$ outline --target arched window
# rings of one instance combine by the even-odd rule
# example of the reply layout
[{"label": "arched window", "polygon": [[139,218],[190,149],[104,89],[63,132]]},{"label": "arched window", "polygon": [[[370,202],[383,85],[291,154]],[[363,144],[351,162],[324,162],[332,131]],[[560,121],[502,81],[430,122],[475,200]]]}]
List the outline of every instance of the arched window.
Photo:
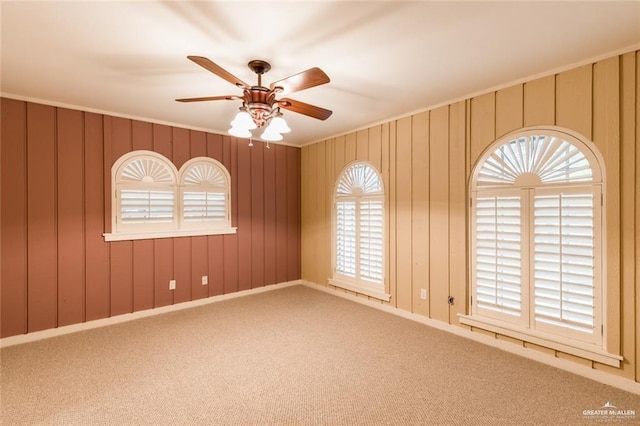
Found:
[{"label": "arched window", "polygon": [[191,160],[184,164],[181,170],[181,177],[180,186],[182,205],[182,220],[183,228],[198,228],[206,224],[213,227],[230,227],[230,177],[225,167],[217,161],[209,158],[200,157]]},{"label": "arched window", "polygon": [[179,171],[175,167],[166,157],[151,151],[139,150],[125,154],[116,161],[112,168],[112,232],[104,234],[105,240],[109,241],[236,233],[236,228],[231,227],[230,175],[221,163],[208,157],[197,157],[186,162]]},{"label": "arched window", "polygon": [[494,331],[510,330],[522,333],[513,335],[524,340],[532,336],[535,342],[561,342],[577,348],[603,347],[603,239],[602,235],[603,199],[603,171],[596,148],[589,142],[569,133],[555,129],[535,129],[510,135],[494,143],[479,160],[470,181],[471,213],[470,234],[471,252],[471,317],[479,322],[460,321],[475,326],[485,326]]},{"label": "arched window", "polygon": [[384,194],[382,180],[378,172],[369,163],[357,162],[346,167],[338,177],[334,197],[333,221],[334,225],[334,275],[331,284],[385,300],[389,300],[389,295],[385,292],[384,275]]}]

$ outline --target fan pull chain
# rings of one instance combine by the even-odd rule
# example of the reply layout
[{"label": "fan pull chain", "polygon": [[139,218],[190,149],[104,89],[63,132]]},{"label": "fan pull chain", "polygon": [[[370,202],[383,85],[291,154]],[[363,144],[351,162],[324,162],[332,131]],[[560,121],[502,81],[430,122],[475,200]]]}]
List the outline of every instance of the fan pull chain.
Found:
[{"label": "fan pull chain", "polygon": [[251,147],[253,146],[252,137],[249,138],[249,142],[248,146]]},{"label": "fan pull chain", "polygon": [[269,141],[267,141],[266,146],[267,149],[270,149]]}]

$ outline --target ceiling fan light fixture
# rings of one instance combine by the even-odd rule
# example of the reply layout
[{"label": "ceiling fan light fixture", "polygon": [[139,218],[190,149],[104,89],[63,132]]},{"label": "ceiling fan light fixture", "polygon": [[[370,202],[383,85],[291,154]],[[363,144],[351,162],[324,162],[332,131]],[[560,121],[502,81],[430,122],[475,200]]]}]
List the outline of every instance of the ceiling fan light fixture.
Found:
[{"label": "ceiling fan light fixture", "polygon": [[269,128],[273,128],[275,132],[282,134],[285,133],[289,133],[291,130],[284,119],[281,113],[278,114],[280,115],[275,116],[271,121],[269,125]]},{"label": "ceiling fan light fixture", "polygon": [[241,109],[231,123],[232,128],[236,127],[237,128],[245,130],[252,130],[258,127],[257,126],[252,117],[246,110],[241,108]]},{"label": "ceiling fan light fixture", "polygon": [[252,134],[249,129],[243,128],[236,126],[232,126],[228,131],[229,134],[236,137],[243,138],[249,138],[253,135]]},{"label": "ceiling fan light fixture", "polygon": [[261,139],[271,142],[276,141],[280,141],[283,139],[282,135],[270,126],[268,126],[262,134]]}]

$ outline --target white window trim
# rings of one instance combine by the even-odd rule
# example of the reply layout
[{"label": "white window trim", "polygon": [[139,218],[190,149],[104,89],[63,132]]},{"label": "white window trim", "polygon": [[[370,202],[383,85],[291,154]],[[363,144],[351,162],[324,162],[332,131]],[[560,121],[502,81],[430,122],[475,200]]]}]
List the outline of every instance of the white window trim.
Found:
[{"label": "white window trim", "polygon": [[[111,180],[111,196],[112,201],[111,224],[112,232],[102,234],[106,242],[117,241],[180,237],[214,235],[228,235],[237,233],[237,227],[231,226],[231,180],[229,172],[223,164],[216,160],[209,157],[197,157],[185,162],[178,171],[173,163],[161,154],[146,150],[137,150],[125,154],[118,159],[112,167]],[[174,195],[174,214],[172,223],[146,224],[116,224],[120,213],[120,199],[117,195],[117,191],[130,186],[135,189],[136,184],[120,183],[117,179],[122,167],[131,160],[140,157],[151,157],[168,167],[172,173],[173,183],[169,185],[158,185],[158,188],[171,188]],[[202,221],[200,228],[197,222],[185,224],[182,198],[184,189],[191,187],[184,185],[184,175],[194,163],[203,162],[216,166],[225,175],[226,185],[224,191],[226,202],[226,216],[225,221]],[[152,183],[149,187],[155,187]],[[193,188],[199,188],[195,184]]]},{"label": "white window trim", "polygon": [[[536,329],[532,329],[515,323],[480,315],[476,313],[471,301],[476,289],[473,283],[475,266],[473,262],[474,256],[474,250],[473,243],[469,245],[469,258],[472,263],[469,269],[469,303],[471,307],[468,315],[458,314],[460,323],[468,326],[475,327],[563,352],[608,365],[619,368],[623,357],[617,353],[611,353],[607,347],[607,322],[606,301],[607,287],[606,274],[605,211],[603,202],[599,211],[600,216],[600,268],[599,273],[601,278],[600,285],[599,313],[599,325],[602,329],[602,335],[599,343],[590,343]],[[538,126],[515,131],[497,140],[487,148],[482,156],[478,159],[470,180],[470,199],[473,200],[480,192],[489,193],[491,188],[487,187],[480,188],[476,185],[478,173],[486,158],[494,152],[497,147],[510,140],[524,136],[543,134],[557,136],[569,141],[577,141],[577,145],[592,165],[593,173],[593,180],[586,185],[599,186],[599,193],[604,197],[605,190],[602,178],[604,174],[604,163],[595,145],[583,136],[571,131],[564,129],[547,126]],[[474,216],[473,209],[469,217],[469,228],[472,232],[470,242],[474,239]],[[584,182],[562,184],[566,187],[577,186],[585,186]],[[554,185],[543,185],[537,188],[551,187]]]},{"label": "white window trim", "polygon": [[[333,277],[328,280],[329,284],[347,290],[372,297],[384,301],[390,301],[391,295],[387,292],[386,283],[387,284],[384,258],[386,254],[386,215],[384,199],[384,183],[381,175],[374,165],[366,161],[357,160],[347,164],[339,174],[334,186],[333,197],[332,222],[332,265]],[[364,164],[371,168],[376,174],[380,184],[381,190],[379,194],[372,194],[366,197],[368,199],[380,199],[383,203],[383,242],[382,283],[378,284],[373,283],[340,274],[337,270],[336,262],[337,260],[337,221],[336,208],[338,199],[359,201],[360,196],[337,196],[338,189],[341,179],[345,172],[356,164]]]}]

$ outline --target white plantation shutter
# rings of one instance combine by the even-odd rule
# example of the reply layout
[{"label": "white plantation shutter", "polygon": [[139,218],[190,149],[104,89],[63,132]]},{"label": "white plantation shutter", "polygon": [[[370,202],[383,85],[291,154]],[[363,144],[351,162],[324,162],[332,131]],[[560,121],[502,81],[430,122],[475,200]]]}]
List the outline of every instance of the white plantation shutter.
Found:
[{"label": "white plantation shutter", "polygon": [[360,277],[364,280],[379,283],[383,283],[383,249],[384,245],[383,236],[383,215],[384,205],[382,200],[375,200],[367,201],[363,200],[360,204]]},{"label": "white plantation shutter", "polygon": [[597,229],[594,212],[594,192],[586,192],[550,194],[535,194],[533,212],[534,220],[534,263],[533,267],[534,283],[534,316],[536,323],[568,329],[589,335],[594,334],[595,318],[595,307],[596,249],[595,245]]},{"label": "white plantation shutter", "polygon": [[381,179],[376,170],[368,164],[359,162],[351,165],[340,175],[336,186],[335,203],[334,260],[336,276],[342,277],[357,286],[377,288],[381,293],[384,289],[384,202]]},{"label": "white plantation shutter", "polygon": [[122,189],[120,194],[121,198],[120,209],[121,213],[120,217],[123,224],[150,223],[169,223],[173,222],[174,216],[174,195],[173,191],[133,189]]},{"label": "white plantation shutter", "polygon": [[480,159],[471,181],[472,211],[471,237],[472,257],[472,315],[489,317],[500,322],[543,332],[547,336],[557,336],[602,345],[602,279],[601,198],[602,174],[596,157],[584,143],[571,135],[554,131],[527,131],[514,138],[504,140]]},{"label": "white plantation shutter", "polygon": [[476,275],[476,300],[478,308],[489,311],[490,317],[493,312],[517,317],[521,316],[522,276],[521,260],[522,256],[522,232],[520,220],[521,214],[521,201],[519,196],[494,196],[492,197],[478,197],[476,204],[476,263],[475,267]]},{"label": "white plantation shutter", "polygon": [[336,206],[337,210],[336,250],[336,271],[346,276],[355,278],[357,266],[356,261],[356,248],[357,244],[356,233],[356,201],[339,201]]},{"label": "white plantation shutter", "polygon": [[215,160],[208,158],[196,158],[184,164],[181,173],[182,207],[182,217],[183,225],[189,227],[218,226],[230,226],[229,177],[224,166]]},{"label": "white plantation shutter", "polygon": [[116,230],[138,228],[146,230],[163,229],[174,226],[175,218],[175,203],[176,181],[175,172],[171,164],[163,157],[157,154],[144,151],[141,155],[130,155],[117,169],[115,176],[116,206],[117,210],[115,225]]}]

